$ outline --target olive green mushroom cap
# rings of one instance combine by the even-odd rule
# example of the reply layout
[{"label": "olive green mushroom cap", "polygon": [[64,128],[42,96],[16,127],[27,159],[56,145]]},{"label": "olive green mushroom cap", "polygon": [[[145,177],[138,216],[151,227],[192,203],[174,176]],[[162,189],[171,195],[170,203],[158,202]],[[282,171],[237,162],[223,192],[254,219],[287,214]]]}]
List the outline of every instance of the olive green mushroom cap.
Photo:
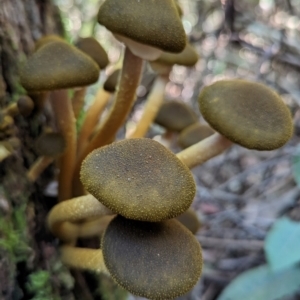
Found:
[{"label": "olive green mushroom cap", "polygon": [[191,146],[210,136],[216,132],[210,127],[204,124],[201,124],[197,122],[189,126],[180,132],[180,134],[178,140],[179,145],[183,148],[186,148]]},{"label": "olive green mushroom cap", "polygon": [[34,103],[32,99],[28,96],[24,95],[20,97],[17,102],[17,106],[21,115],[25,117],[29,116],[32,112],[34,108]]},{"label": "olive green mushroom cap", "polygon": [[95,60],[98,65],[100,69],[105,69],[109,62],[107,53],[96,39],[92,37],[89,37],[85,38],[80,38],[76,45],[79,49],[88,55],[93,59]]},{"label": "olive green mushroom cap", "polygon": [[198,121],[198,117],[190,107],[183,102],[172,100],[170,101],[167,101],[163,103],[155,119],[155,123],[159,124],[167,129],[172,131],[176,131],[180,132],[185,128]]},{"label": "olive green mushroom cap", "polygon": [[87,55],[73,46],[61,41],[55,41],[46,44],[28,58],[27,62],[21,71],[20,81],[24,88],[29,91],[44,91],[69,88],[85,86],[96,82],[99,76],[99,69],[97,64]]},{"label": "olive green mushroom cap", "polygon": [[35,147],[37,151],[40,155],[46,156],[55,157],[63,153],[65,149],[66,145],[65,141],[63,137],[60,133],[50,132],[51,133],[46,133],[40,136],[35,142]]},{"label": "olive green mushroom cap", "polygon": [[116,69],[113,73],[109,75],[103,85],[103,89],[108,92],[113,93],[115,92],[118,82],[120,74],[121,69]]},{"label": "olive green mushroom cap", "polygon": [[111,221],[102,239],[102,246],[104,262],[112,277],[117,283],[130,292],[136,295],[157,300],[173,299],[188,292],[197,282],[201,274],[202,268],[202,257],[200,245],[193,235],[182,225],[177,220],[168,220],[163,222],[155,223],[144,222],[129,220],[118,215],[114,220]]},{"label": "olive green mushroom cap", "polygon": [[194,66],[197,62],[199,58],[199,57],[194,47],[189,43],[187,43],[187,44],[183,51],[179,53],[176,54],[167,52],[163,52],[160,57],[156,60],[153,62],[171,66],[176,64],[184,66],[190,67]]},{"label": "olive green mushroom cap", "polygon": [[290,112],[278,94],[263,84],[241,80],[223,80],[215,83],[204,88],[199,96],[199,106],[202,114],[211,127],[233,142],[250,149],[263,150],[271,150],[276,149],[284,145],[290,138],[293,132],[293,124]]},{"label": "olive green mushroom cap", "polygon": [[81,180],[85,189],[115,213],[130,219],[143,221],[158,222],[167,219],[173,218],[184,212],[192,203],[195,193],[195,184],[191,173],[187,167],[170,151],[154,140],[143,138],[124,140],[95,150],[85,158],[81,168]]},{"label": "olive green mushroom cap", "polygon": [[98,15],[98,22],[114,33],[131,39],[137,42],[151,46],[165,51],[178,53],[182,51],[186,44],[186,36],[175,4],[173,0],[159,0],[143,1],[129,0],[125,1],[121,0],[106,0],[101,6]]},{"label": "olive green mushroom cap", "polygon": [[188,229],[194,234],[200,229],[201,225],[196,213],[193,209],[190,208],[182,214],[177,217],[176,219],[183,225]]}]

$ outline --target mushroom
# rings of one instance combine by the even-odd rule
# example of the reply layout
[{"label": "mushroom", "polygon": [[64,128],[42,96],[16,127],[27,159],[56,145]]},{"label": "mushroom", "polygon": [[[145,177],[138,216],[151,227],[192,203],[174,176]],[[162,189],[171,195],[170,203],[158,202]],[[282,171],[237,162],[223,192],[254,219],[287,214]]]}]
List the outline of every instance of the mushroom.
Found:
[{"label": "mushroom", "polygon": [[198,55],[193,47],[188,43],[187,44],[183,51],[177,54],[173,53],[163,52],[158,59],[150,63],[152,69],[156,71],[159,74],[155,80],[154,85],[147,101],[144,109],[143,114],[134,131],[128,138],[134,138],[143,137],[146,133],[149,127],[155,118],[163,102],[164,96],[165,87],[169,80],[169,75],[172,69],[175,64],[190,67],[194,66],[198,60]]},{"label": "mushroom", "polygon": [[82,165],[81,170],[81,180],[86,190],[99,200],[102,204],[111,209],[114,213],[119,214],[127,218],[144,221],[156,222],[175,217],[187,210],[193,200],[195,193],[195,185],[191,172],[176,157],[173,153],[157,142],[150,139],[140,138],[136,139],[124,140],[95,150],[87,156]]},{"label": "mushroom", "polygon": [[191,208],[190,208],[182,214],[177,217],[176,219],[183,225],[188,229],[194,234],[199,230],[201,226],[201,222],[199,220],[195,211]]},{"label": "mushroom", "polygon": [[100,128],[78,160],[74,175],[74,195],[82,194],[82,189],[79,178],[80,165],[88,153],[97,148],[105,145],[111,142],[118,130],[124,122],[132,106],[135,99],[135,92],[139,82],[142,69],[143,59],[156,59],[162,51],[166,51],[178,53],[184,49],[186,42],[184,30],[173,0],[149,1],[140,1],[130,0],[125,2],[120,0],[106,0],[100,7],[98,15],[98,22],[109,30],[122,42],[126,45],[118,90],[116,94],[115,101]]},{"label": "mushroom", "polygon": [[164,101],[155,119],[155,123],[156,123],[170,131],[179,132],[198,121],[198,118],[194,111],[187,105],[184,102],[175,100]]},{"label": "mushroom", "polygon": [[15,103],[10,104],[7,108],[3,109],[2,114],[12,116],[10,117],[14,117],[20,114],[21,115],[24,117],[28,117],[30,115],[34,108],[34,103],[31,98],[25,95],[24,96],[20,96],[17,102]]},{"label": "mushroom", "polygon": [[72,176],[74,168],[76,153],[76,133],[75,120],[70,100],[68,94],[67,88],[71,88],[88,85],[97,81],[99,74],[99,69],[96,63],[88,56],[79,50],[63,41],[52,41],[44,45],[30,57],[21,72],[21,83],[26,90],[34,92],[52,91],[51,96],[51,102],[57,121],[57,125],[65,140],[66,144],[66,149],[61,159],[61,165],[59,177],[59,199],[63,200],[71,197],[72,181]]},{"label": "mushroom", "polygon": [[175,220],[169,220],[157,223],[129,220],[117,215],[109,224],[102,238],[101,249],[88,249],[63,246],[61,250],[61,256],[63,263],[71,267],[99,272],[103,271],[108,274],[121,286],[135,295],[152,299],[173,299],[188,292],[196,283],[201,275],[202,267],[202,257],[201,248],[198,242],[192,234],[185,227]]},{"label": "mushroom", "polygon": [[197,122],[187,127],[183,130],[181,131],[179,135],[178,142],[181,147],[185,149],[210,136],[214,134],[215,132],[212,128],[207,125],[203,124]]},{"label": "mushroom", "polygon": [[40,156],[30,168],[27,173],[27,177],[31,182],[35,182],[40,175],[45,169],[49,165],[53,162],[55,158],[59,157],[65,150],[66,146],[65,141],[62,134],[54,132],[49,132],[42,135],[37,139],[35,143],[35,147]]},{"label": "mushroom", "polygon": [[184,150],[177,154],[177,157],[189,167],[191,168],[204,162],[222,152],[234,143],[238,144],[249,149],[264,150],[273,150],[281,147],[289,140],[293,132],[293,121],[289,110],[278,94],[263,84],[242,80],[226,80],[219,81],[203,89],[199,97],[199,104],[200,110],[203,116],[209,124],[217,133]]}]

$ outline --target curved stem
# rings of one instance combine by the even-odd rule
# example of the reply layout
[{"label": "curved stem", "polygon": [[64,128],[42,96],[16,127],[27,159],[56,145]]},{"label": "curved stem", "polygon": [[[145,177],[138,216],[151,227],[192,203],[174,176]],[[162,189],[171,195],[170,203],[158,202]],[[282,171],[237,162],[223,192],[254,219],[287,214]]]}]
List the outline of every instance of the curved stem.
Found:
[{"label": "curved stem", "polygon": [[62,246],[60,250],[61,250],[61,259],[64,264],[72,268],[76,268],[80,269],[93,271],[99,273],[101,272],[110,275],[104,263],[103,254],[101,249],[95,249],[79,248],[68,246]]},{"label": "curved stem", "polygon": [[51,92],[51,101],[53,109],[56,119],[58,128],[65,140],[66,144],[66,148],[60,159],[59,187],[59,191],[58,195],[60,201],[72,198],[72,176],[74,172],[76,155],[76,122],[72,108],[71,101],[68,96],[68,90],[59,90]]},{"label": "curved stem", "polygon": [[97,93],[94,101],[90,108],[88,110],[85,117],[78,139],[78,144],[77,142],[78,147],[77,151],[79,155],[84,147],[97,123],[98,123],[99,117],[103,111],[110,98],[111,94],[107,92],[102,88],[100,89],[99,89]]},{"label": "curved stem", "polygon": [[79,116],[81,111],[84,104],[85,97],[87,88],[85,87],[83,87],[75,90],[71,101],[72,102],[72,106],[74,114],[74,117],[77,119]]},{"label": "curved stem", "polygon": [[72,241],[78,237],[80,232],[80,226],[77,224],[73,224],[85,219],[89,219],[98,217],[106,215],[111,215],[112,213],[108,208],[103,205],[95,198],[91,195],[87,195],[76,198],[71,199],[60,203],[53,207],[48,216],[48,226],[51,232],[60,239],[66,241]]},{"label": "curved stem", "polygon": [[165,88],[168,81],[168,77],[159,75],[156,79],[153,87],[145,106],[143,114],[140,120],[137,124],[135,129],[134,132],[129,135],[128,138],[139,138],[145,136],[151,124],[155,118],[160,108],[162,103],[163,103],[164,97]]},{"label": "curved stem", "polygon": [[126,47],[120,79],[117,93],[113,104],[106,118],[88,145],[84,150],[78,159],[74,173],[73,190],[75,196],[81,195],[83,192],[83,188],[79,178],[79,174],[82,161],[90,152],[99,147],[109,144],[126,119],[131,109],[136,97],[136,92],[140,79],[143,64],[143,60],[135,55]]},{"label": "curved stem", "polygon": [[29,181],[34,182],[35,182],[40,175],[54,160],[54,158],[52,157],[46,156],[42,156],[38,158],[30,168],[27,173],[27,177]]},{"label": "curved stem", "polygon": [[220,154],[225,150],[230,147],[233,143],[229,140],[223,136],[218,133],[215,133],[209,137],[193,145],[178,153],[176,156],[184,163],[190,168],[192,168],[203,163],[212,158]]}]

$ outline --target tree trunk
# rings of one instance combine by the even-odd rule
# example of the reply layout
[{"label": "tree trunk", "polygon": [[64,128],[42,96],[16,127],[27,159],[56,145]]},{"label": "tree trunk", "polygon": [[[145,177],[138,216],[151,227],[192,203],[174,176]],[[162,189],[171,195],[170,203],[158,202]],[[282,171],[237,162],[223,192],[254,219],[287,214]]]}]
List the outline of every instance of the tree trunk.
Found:
[{"label": "tree trunk", "polygon": [[[45,196],[45,187],[54,178],[53,170],[46,171],[36,184],[29,183],[25,175],[27,170],[37,157],[33,145],[33,141],[41,132],[47,121],[43,114],[37,112],[32,114],[27,118],[16,116],[8,122],[0,112],[0,158],[5,146],[9,145],[8,156],[0,161],[0,299],[73,299],[73,279],[67,269],[59,263],[56,241],[47,230],[45,222],[47,212],[57,199]],[[51,0],[0,0],[0,108],[4,108],[8,104],[17,100],[19,96],[26,93],[19,83],[18,71],[21,65],[33,49],[35,41],[43,35],[48,34],[63,34],[63,29],[58,10],[53,4]]]}]

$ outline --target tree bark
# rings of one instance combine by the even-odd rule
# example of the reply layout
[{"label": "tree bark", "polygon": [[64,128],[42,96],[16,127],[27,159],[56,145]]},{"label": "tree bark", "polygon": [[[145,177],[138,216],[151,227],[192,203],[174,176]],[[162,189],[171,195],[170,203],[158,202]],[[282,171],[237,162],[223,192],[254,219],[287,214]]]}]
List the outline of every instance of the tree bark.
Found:
[{"label": "tree bark", "polygon": [[[3,145],[15,141],[9,150],[9,155],[0,162],[0,299],[73,299],[73,279],[67,269],[61,265],[56,248],[57,242],[47,230],[45,222],[47,213],[57,200],[45,195],[45,188],[54,177],[54,173],[50,167],[35,184],[30,183],[25,176],[28,169],[37,157],[33,144],[34,139],[41,133],[43,128],[48,122],[42,113],[35,112],[27,118],[16,116],[8,126],[0,114],[0,150],[3,149]],[[35,41],[45,34],[63,34],[63,28],[58,9],[54,5],[51,0],[0,0],[0,109],[17,100],[19,96],[26,93],[19,83],[19,68],[33,50]]]}]

